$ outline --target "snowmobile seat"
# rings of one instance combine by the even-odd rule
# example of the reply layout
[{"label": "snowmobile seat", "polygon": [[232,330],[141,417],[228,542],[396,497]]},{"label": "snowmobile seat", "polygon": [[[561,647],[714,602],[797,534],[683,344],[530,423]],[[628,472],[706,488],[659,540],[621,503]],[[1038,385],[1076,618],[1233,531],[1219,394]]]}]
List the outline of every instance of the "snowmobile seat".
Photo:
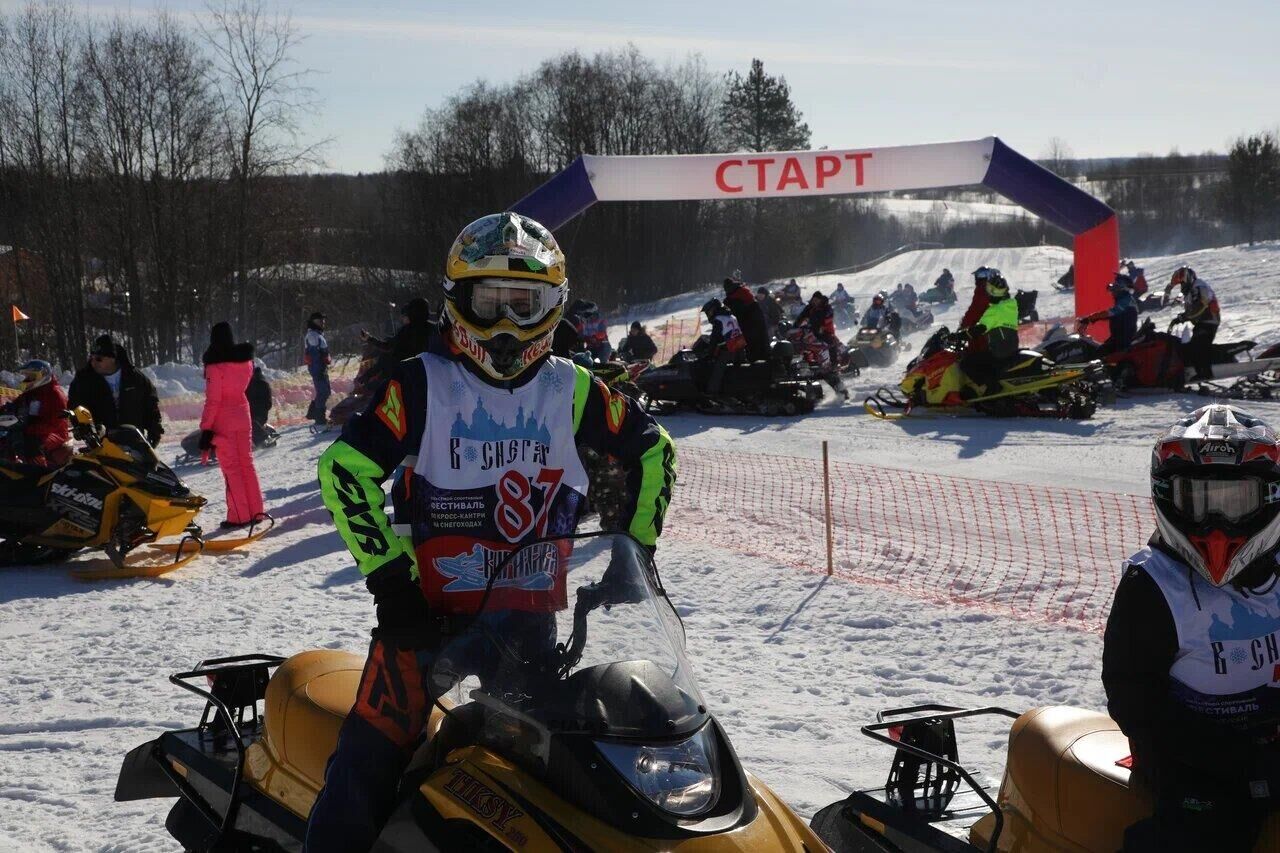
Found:
[{"label": "snowmobile seat", "polygon": [[1023,349],[1010,359],[1006,367],[1002,371],[1002,375],[1009,376],[1016,376],[1044,372],[1045,355],[1037,350]]},{"label": "snowmobile seat", "polygon": [[58,469],[27,463],[12,461],[0,462],[0,495],[6,503],[32,507],[42,507],[45,501],[45,489],[41,487],[40,481]]},{"label": "snowmobile seat", "polygon": [[1255,346],[1255,342],[1246,340],[1231,343],[1215,344],[1211,346],[1211,363],[1226,363],[1235,361],[1237,356],[1251,351]]},{"label": "snowmobile seat", "polygon": [[[1148,791],[1130,783],[1130,771],[1116,763],[1130,755],[1129,741],[1113,720],[1104,714],[1071,707],[1054,706],[1034,709],[1022,715],[1011,727],[1007,763],[998,801],[1006,821],[997,849],[1004,851],[1019,843],[1023,849],[1110,851],[1122,848],[1124,829],[1151,813],[1152,803]],[[989,813],[970,829],[970,842],[982,848],[988,845],[995,826],[995,816]],[[1272,816],[1257,850],[1276,850],[1280,840],[1280,816]]]},{"label": "snowmobile seat", "polygon": [[[340,727],[355,701],[359,682],[365,661],[362,657],[346,652],[326,650],[312,650],[292,656],[277,669],[266,688],[264,703],[264,737],[247,750],[245,774],[255,786],[277,799],[301,817],[306,818],[322,785],[327,762],[336,747]],[[438,731],[443,715],[434,708],[428,724],[428,738]]]}]

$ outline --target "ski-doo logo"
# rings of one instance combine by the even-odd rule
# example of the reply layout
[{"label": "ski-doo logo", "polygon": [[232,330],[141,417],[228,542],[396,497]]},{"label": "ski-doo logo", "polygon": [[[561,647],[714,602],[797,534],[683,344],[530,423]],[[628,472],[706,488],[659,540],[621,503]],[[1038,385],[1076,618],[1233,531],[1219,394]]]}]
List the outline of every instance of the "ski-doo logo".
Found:
[{"label": "ski-doo logo", "polygon": [[486,820],[518,846],[523,847],[528,841],[527,836],[517,828],[509,826],[510,822],[524,815],[524,811],[514,805],[483,782],[461,769],[455,769],[453,775],[444,786],[444,790],[464,804],[478,815]]},{"label": "ski-doo logo", "polygon": [[98,510],[102,510],[104,505],[102,500],[90,494],[80,491],[61,483],[54,483],[51,488],[52,493],[71,501]]},{"label": "ski-doo logo", "polygon": [[1236,455],[1236,450],[1231,443],[1224,441],[1205,441],[1199,446],[1198,450],[1200,457],[1227,457],[1234,458]]}]

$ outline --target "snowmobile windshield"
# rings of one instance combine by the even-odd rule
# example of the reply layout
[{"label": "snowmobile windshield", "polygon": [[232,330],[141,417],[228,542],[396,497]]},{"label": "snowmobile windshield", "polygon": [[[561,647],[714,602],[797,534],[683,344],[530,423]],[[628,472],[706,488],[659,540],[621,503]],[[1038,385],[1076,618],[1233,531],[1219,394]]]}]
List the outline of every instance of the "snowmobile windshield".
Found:
[{"label": "snowmobile windshield", "polygon": [[431,668],[430,686],[456,719],[473,728],[477,740],[511,754],[540,755],[553,734],[586,734],[611,738],[666,739],[693,733],[707,720],[705,705],[685,655],[683,625],[659,586],[651,557],[633,538],[622,534],[595,534],[535,542],[521,547],[505,559],[480,567],[489,584],[476,615],[442,647]]}]

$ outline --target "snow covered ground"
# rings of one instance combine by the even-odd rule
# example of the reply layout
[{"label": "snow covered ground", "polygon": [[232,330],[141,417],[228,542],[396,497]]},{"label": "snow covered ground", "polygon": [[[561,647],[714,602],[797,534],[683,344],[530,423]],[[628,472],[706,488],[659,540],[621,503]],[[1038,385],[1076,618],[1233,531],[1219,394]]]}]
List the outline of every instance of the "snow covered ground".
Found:
[{"label": "snow covered ground", "polygon": [[[329,439],[289,427],[278,447],[258,457],[269,508],[281,522],[269,538],[242,552],[207,557],[163,579],[83,584],[58,567],[0,570],[0,850],[162,851],[175,849],[162,826],[167,803],[112,803],[112,793],[123,753],[164,729],[193,724],[202,709],[197,699],[167,684],[166,676],[209,656],[264,651],[284,654],[317,647],[362,650],[373,619],[372,604],[320,501],[314,480],[314,461]],[[879,709],[927,701],[998,704],[1017,709],[1053,702],[1102,708],[1099,666],[1101,639],[1096,634],[940,605],[707,546],[675,524],[659,550],[663,578],[686,624],[692,661],[714,712],[720,717],[744,762],[806,816],[852,787],[882,783],[890,756],[856,731]],[[704,449],[816,457],[825,438],[836,458],[860,464],[946,472],[996,481],[1063,484],[1108,491],[1143,493],[1150,441],[1175,414],[1205,402],[1193,396],[1151,395],[1130,397],[1085,423],[938,418],[889,423],[828,399],[812,416],[793,419],[671,417],[663,420],[685,455]],[[1227,320],[1221,340],[1252,336],[1269,343],[1280,335],[1280,244],[1145,261],[1155,288],[1185,259],[1219,289]],[[922,290],[947,265],[961,281],[981,262],[1001,267],[1015,287],[1039,287],[1044,317],[1069,310],[1069,300],[1047,286],[1070,262],[1062,249],[920,252],[894,259],[874,270],[841,279],[857,295],[910,279]],[[962,758],[998,772],[1005,733],[993,724],[962,727]],[[202,520],[210,528],[223,518],[221,475],[216,469],[181,469],[192,488],[212,498]],[[897,381],[900,367],[864,373],[859,389]],[[635,316],[652,322],[680,306],[669,305]],[[1280,423],[1280,403],[1251,407]],[[681,512],[678,489],[671,513]]]}]

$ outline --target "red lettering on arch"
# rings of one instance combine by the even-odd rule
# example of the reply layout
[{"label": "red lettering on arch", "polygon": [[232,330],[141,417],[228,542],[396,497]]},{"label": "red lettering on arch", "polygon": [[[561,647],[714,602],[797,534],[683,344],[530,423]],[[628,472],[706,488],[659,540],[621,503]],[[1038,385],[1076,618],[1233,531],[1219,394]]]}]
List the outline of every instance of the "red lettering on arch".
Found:
[{"label": "red lettering on arch", "polygon": [[873,152],[846,153],[843,158],[855,161],[855,186],[863,186],[864,182],[864,161],[873,157]]},{"label": "red lettering on arch", "polygon": [[803,189],[808,189],[809,185],[798,160],[794,157],[788,157],[784,162],[784,166],[777,185],[777,190],[784,190],[789,184],[794,183]]},{"label": "red lettering on arch", "polygon": [[834,176],[839,173],[841,166],[840,159],[832,155],[820,155],[816,157],[816,188],[820,189],[824,188],[826,179]]},{"label": "red lettering on arch", "polygon": [[727,182],[725,174],[728,168],[733,167],[741,167],[742,161],[738,159],[731,159],[721,162],[717,167],[715,173],[715,179],[717,186],[722,192],[731,193],[742,192],[742,185],[732,185]]},{"label": "red lettering on arch", "polygon": [[1277,664],[1273,671],[1272,682],[1280,682],[1280,664]]},{"label": "red lettering on arch", "polygon": [[766,166],[775,162],[775,158],[760,158],[756,159],[750,159],[746,161],[748,165],[752,165],[756,166],[757,172],[757,190],[761,192],[766,191],[765,172]]}]

